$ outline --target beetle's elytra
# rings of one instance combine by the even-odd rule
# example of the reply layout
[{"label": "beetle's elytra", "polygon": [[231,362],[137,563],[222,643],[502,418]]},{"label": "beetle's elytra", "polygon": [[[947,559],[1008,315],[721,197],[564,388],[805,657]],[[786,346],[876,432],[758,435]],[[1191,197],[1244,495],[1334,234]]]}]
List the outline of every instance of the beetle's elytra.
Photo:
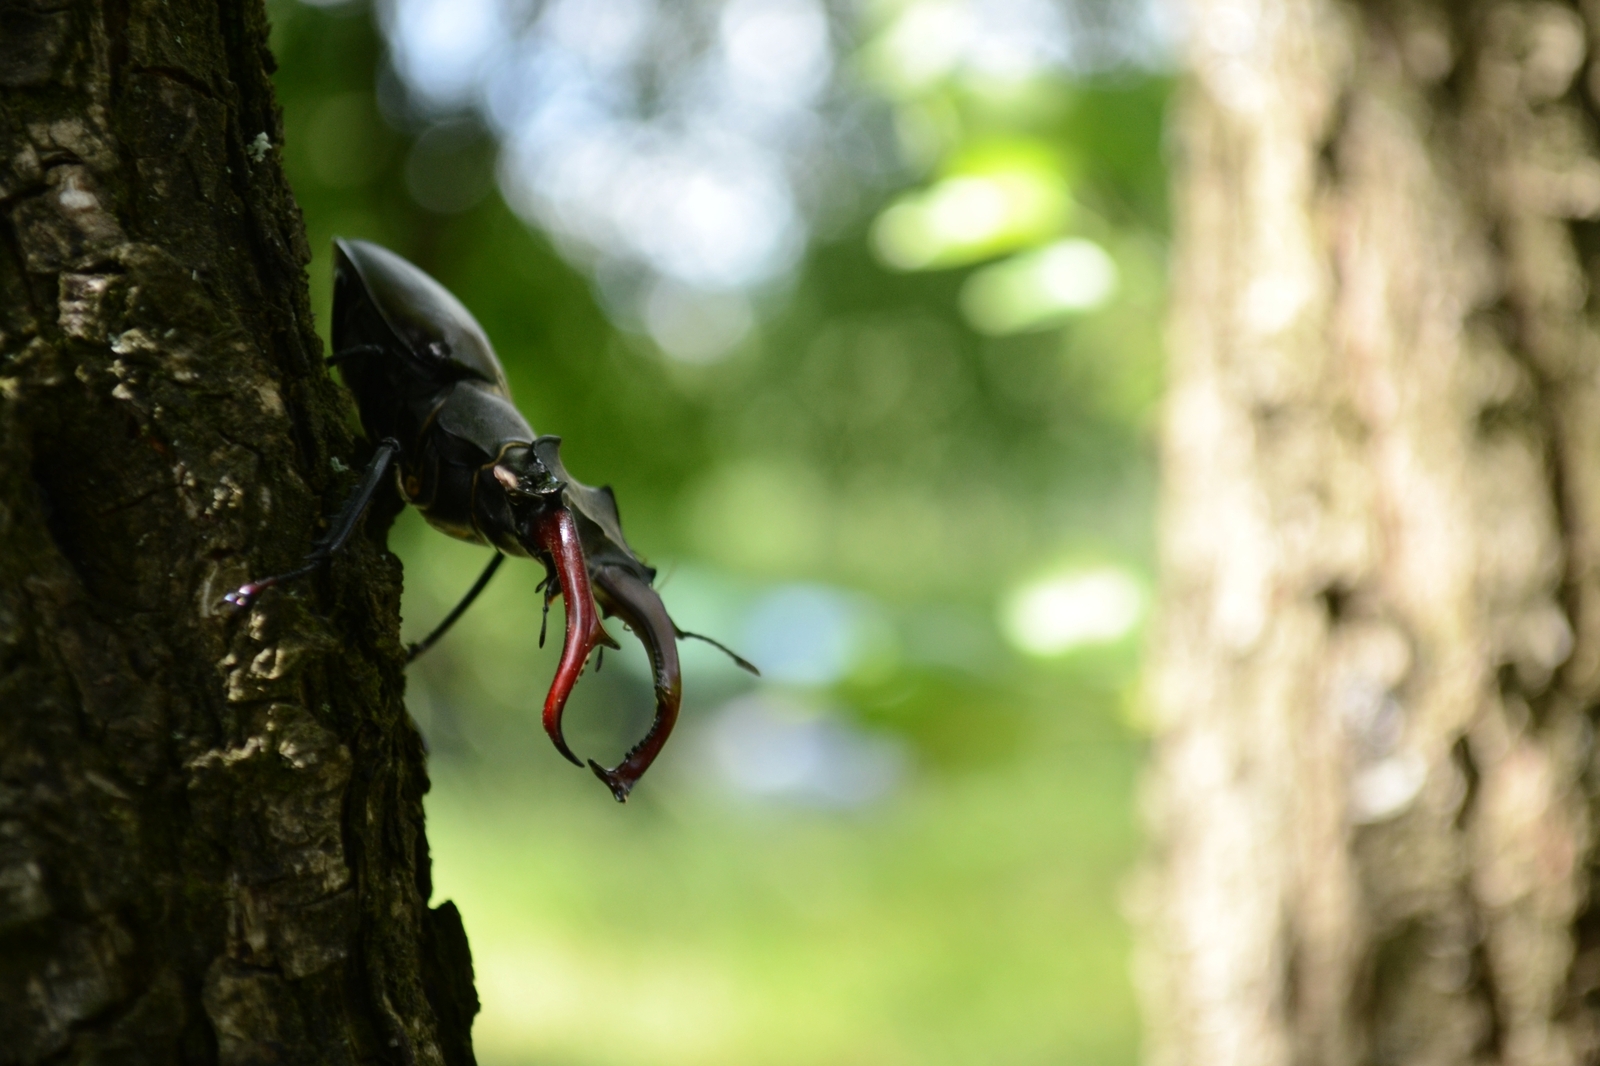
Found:
[{"label": "beetle's elytra", "polygon": [[[313,571],[342,549],[394,465],[400,493],[438,530],[495,549],[496,555],[466,597],[426,639],[411,647],[410,659],[424,652],[455,622],[487,584],[507,554],[537,559],[546,566],[545,609],[558,591],[565,603],[566,629],[560,661],[542,713],[545,729],[558,750],[574,764],[583,765],[562,737],[561,718],[568,697],[590,655],[603,645],[618,647],[601,623],[602,614],[621,618],[647,649],[654,672],[655,718],[645,737],[613,768],[587,763],[621,802],[658,755],[677,719],[682,694],[677,638],[700,636],[677,629],[652,586],[655,570],[643,563],[626,543],[611,488],[592,488],[573,479],[561,462],[558,437],[536,435],[512,402],[505,374],[484,331],[466,308],[440,283],[401,256],[366,241],[336,239],[332,335],[335,363],[356,399],[363,428],[379,444],[357,490],[299,569],[244,585],[226,598],[241,607],[271,586]],[[756,668],[729,652],[742,668]]]}]

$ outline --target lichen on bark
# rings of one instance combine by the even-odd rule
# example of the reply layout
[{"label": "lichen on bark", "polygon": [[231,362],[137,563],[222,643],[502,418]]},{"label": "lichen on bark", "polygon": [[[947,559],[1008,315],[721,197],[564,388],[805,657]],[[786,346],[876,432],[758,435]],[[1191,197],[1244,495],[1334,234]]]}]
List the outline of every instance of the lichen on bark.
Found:
[{"label": "lichen on bark", "polygon": [[0,1063],[471,1063],[472,969],[459,916],[449,903],[433,909],[421,803],[427,784],[421,740],[404,711],[398,624],[399,565],[380,546],[391,511],[373,514],[357,544],[328,571],[238,613],[220,603],[227,588],[298,561],[352,483],[365,447],[352,432],[349,405],[324,369],[307,302],[303,226],[277,160],[281,134],[260,0],[0,0]]}]

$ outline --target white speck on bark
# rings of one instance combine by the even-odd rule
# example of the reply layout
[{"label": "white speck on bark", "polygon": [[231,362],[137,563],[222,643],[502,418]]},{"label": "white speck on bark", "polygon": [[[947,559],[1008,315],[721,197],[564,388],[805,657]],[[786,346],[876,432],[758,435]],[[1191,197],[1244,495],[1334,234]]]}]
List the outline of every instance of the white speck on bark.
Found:
[{"label": "white speck on bark", "polygon": [[59,191],[59,199],[63,207],[72,210],[89,210],[98,206],[98,202],[92,194],[70,181]]},{"label": "white speck on bark", "polygon": [[269,381],[256,385],[256,392],[261,402],[263,409],[270,414],[280,416],[285,413],[285,408],[279,392],[274,384]]}]

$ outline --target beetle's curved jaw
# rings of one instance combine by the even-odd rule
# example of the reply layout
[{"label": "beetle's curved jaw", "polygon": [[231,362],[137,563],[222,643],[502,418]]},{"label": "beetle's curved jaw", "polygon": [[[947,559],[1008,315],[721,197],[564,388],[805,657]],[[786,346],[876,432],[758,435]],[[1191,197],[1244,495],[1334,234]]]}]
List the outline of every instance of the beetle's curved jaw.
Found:
[{"label": "beetle's curved jaw", "polygon": [[591,759],[588,766],[610,789],[618,802],[625,802],[632,788],[653,762],[666,742],[678,717],[682,693],[681,674],[676,644],[677,630],[658,595],[648,584],[620,567],[601,565],[593,575],[596,590],[606,610],[622,619],[639,638],[649,654],[653,670],[656,705],[655,717],[647,734],[615,768],[607,769]]},{"label": "beetle's curved jaw", "polygon": [[552,561],[565,604],[566,624],[562,654],[543,711],[544,728],[559,752],[576,766],[584,765],[564,741],[561,719],[567,700],[591,652],[602,644],[617,646],[601,625],[576,524],[571,512],[564,507],[556,507],[535,519],[532,530],[540,546]]}]

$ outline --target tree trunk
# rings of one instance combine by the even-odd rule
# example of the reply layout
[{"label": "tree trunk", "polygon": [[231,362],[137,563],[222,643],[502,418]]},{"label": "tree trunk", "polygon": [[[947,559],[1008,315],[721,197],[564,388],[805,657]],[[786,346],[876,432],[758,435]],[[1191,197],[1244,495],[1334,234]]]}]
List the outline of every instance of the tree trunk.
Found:
[{"label": "tree trunk", "polygon": [[352,484],[362,455],[348,427],[350,406],[324,371],[307,304],[304,229],[279,167],[280,128],[260,0],[0,0],[0,1063],[471,1063],[469,1027],[476,1006],[465,937],[453,906],[432,910],[421,798],[427,787],[421,741],[405,713],[397,619],[400,568],[380,547],[386,514],[327,573],[266,595],[249,612],[219,603],[228,587],[296,563]]},{"label": "tree trunk", "polygon": [[1585,62],[1600,33],[1600,4],[1191,0],[1195,67],[1178,108],[1178,234],[1163,528],[1163,604],[1149,696],[1158,739],[1150,800],[1158,846],[1144,895],[1151,1063],[1591,1063],[1600,1057],[1600,896],[1595,895],[1595,718],[1600,710],[1600,326],[1591,292],[1600,270],[1600,159],[1594,110],[1600,67]]},{"label": "tree trunk", "polygon": [[1144,980],[1152,1018],[1149,1060],[1158,1064],[1581,1063],[1600,1058],[1600,897],[1595,896],[1597,773],[1593,737],[1600,700],[1600,326],[1591,292],[1600,273],[1600,155],[1595,106],[1600,67],[1586,62],[1600,31],[1600,3],[1190,0],[1194,68],[1176,113],[1178,226],[1163,521],[1163,601],[1149,694],[1157,737],[1150,801],[1158,844],[1145,891]]}]

